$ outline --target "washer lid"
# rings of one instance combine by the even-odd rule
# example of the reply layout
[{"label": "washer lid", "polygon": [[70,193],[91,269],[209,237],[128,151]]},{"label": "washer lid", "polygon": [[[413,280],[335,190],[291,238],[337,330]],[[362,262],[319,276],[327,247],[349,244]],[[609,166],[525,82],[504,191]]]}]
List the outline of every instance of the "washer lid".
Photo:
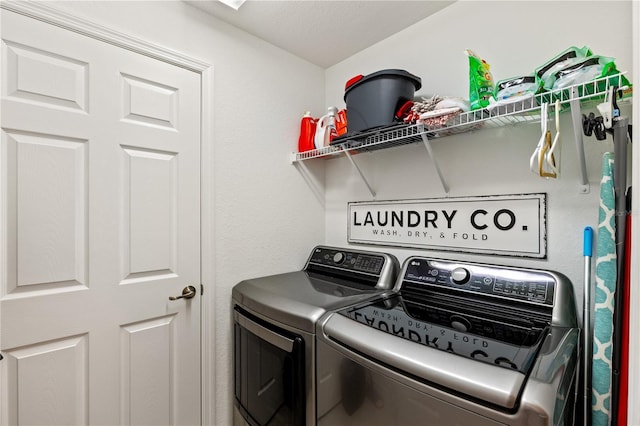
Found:
[{"label": "washer lid", "polygon": [[446,388],[501,407],[512,409],[516,407],[520,392],[526,382],[526,376],[518,371],[484,363],[468,358],[460,357],[446,351],[419,344],[397,337],[348,318],[335,312],[323,325],[323,334],[332,341],[356,351],[373,360],[422,380],[426,383]]},{"label": "washer lid", "polygon": [[492,311],[492,307],[484,305],[478,300],[472,305],[464,306],[464,301],[445,294],[432,293],[417,295],[401,293],[386,295],[352,306],[341,309],[330,316],[323,325],[323,333],[327,338],[362,354],[376,362],[380,362],[420,379],[429,384],[435,384],[508,409],[515,409],[522,389],[532,371],[541,352],[549,352],[545,347],[549,342],[550,327],[543,321],[521,317],[521,311],[509,310],[508,306],[501,306]]}]

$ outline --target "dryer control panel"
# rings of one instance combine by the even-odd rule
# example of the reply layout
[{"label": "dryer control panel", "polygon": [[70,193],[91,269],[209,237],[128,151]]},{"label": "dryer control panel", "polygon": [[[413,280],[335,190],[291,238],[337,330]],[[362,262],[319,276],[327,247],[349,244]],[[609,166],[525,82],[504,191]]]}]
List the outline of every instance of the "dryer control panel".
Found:
[{"label": "dryer control panel", "polygon": [[316,247],[307,263],[310,263],[352,271],[362,272],[377,275],[381,274],[385,261],[385,257],[381,255],[350,251],[334,248]]},{"label": "dryer control panel", "polygon": [[399,269],[399,262],[394,256],[380,252],[371,252],[324,246],[317,246],[312,251],[305,266],[304,271],[322,277],[327,277],[335,282],[339,280],[348,286],[359,285],[378,290],[386,290],[394,288]]}]

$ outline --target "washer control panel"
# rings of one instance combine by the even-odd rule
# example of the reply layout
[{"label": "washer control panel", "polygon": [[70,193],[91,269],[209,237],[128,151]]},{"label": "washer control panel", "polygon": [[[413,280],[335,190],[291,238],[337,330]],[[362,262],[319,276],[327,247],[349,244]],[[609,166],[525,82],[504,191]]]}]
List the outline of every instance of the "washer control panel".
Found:
[{"label": "washer control panel", "polygon": [[310,264],[321,265],[327,267],[339,268],[346,271],[350,271],[378,275],[382,273],[385,262],[385,256],[369,253],[357,252],[335,248],[321,247],[316,247],[308,261],[307,268]]},{"label": "washer control panel", "polygon": [[553,275],[547,272],[527,269],[477,264],[471,264],[414,257],[407,260],[403,272],[403,288],[406,282],[436,286],[495,296],[553,306],[555,285],[555,279]]}]

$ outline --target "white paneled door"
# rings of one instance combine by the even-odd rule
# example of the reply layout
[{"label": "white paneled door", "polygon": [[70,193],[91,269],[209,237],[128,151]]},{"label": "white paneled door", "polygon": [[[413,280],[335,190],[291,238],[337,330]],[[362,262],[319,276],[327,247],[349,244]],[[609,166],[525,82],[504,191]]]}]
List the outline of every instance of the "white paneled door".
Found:
[{"label": "white paneled door", "polygon": [[[175,425],[201,424],[200,314],[200,74],[59,27],[3,10],[2,17],[0,196],[2,244],[0,248],[0,354],[0,425]],[[181,295],[186,286],[195,286],[196,296],[171,301],[168,297]]]}]

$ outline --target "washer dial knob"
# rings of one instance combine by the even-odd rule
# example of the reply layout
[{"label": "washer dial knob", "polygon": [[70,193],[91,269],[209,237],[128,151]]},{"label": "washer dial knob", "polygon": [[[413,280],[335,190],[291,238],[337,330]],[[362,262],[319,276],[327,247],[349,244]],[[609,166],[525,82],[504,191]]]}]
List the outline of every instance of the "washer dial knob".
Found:
[{"label": "washer dial knob", "polygon": [[469,281],[470,275],[469,271],[467,269],[460,267],[458,267],[451,271],[451,279],[454,284],[458,284],[460,285],[464,284]]},{"label": "washer dial knob", "polygon": [[340,252],[338,252],[334,254],[333,259],[334,263],[338,264],[342,263],[345,259],[345,257],[344,253]]}]

